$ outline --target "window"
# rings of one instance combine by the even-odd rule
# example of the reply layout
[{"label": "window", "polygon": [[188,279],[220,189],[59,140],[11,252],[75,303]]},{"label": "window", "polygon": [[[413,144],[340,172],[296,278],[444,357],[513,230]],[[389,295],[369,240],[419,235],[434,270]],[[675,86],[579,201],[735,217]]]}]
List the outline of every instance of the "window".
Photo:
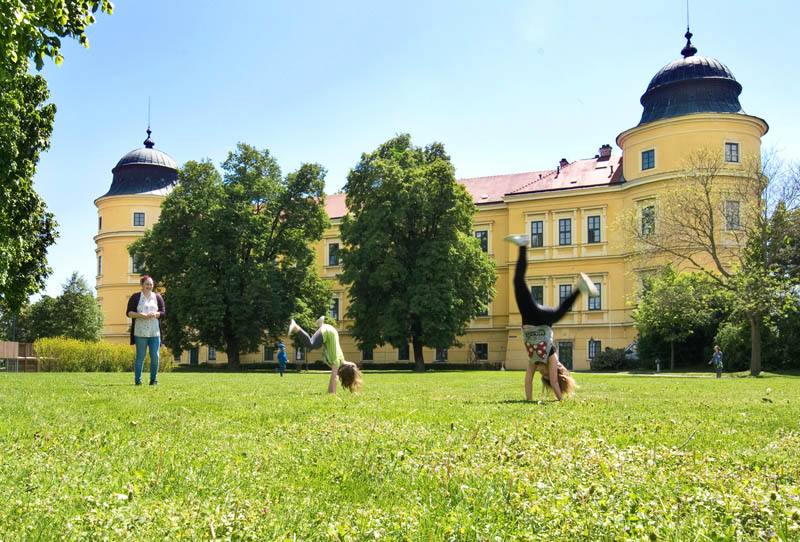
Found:
[{"label": "window", "polygon": [[102,276],[102,256],[98,256],[97,263],[97,274],[98,276]]},{"label": "window", "polygon": [[724,158],[725,162],[734,163],[739,163],[739,143],[725,143],[724,148]]},{"label": "window", "polygon": [[180,352],[174,352],[173,355],[173,362],[175,363],[179,363],[181,362],[181,358],[182,352],[178,351]]},{"label": "window", "polygon": [[339,243],[329,243],[328,248],[328,254],[329,258],[328,265],[331,266],[337,266],[340,264],[339,253]]},{"label": "window", "polygon": [[363,361],[373,361],[374,357],[373,356],[373,349],[365,349],[361,351],[362,362]]},{"label": "window", "polygon": [[726,226],[728,230],[735,230],[739,229],[740,225],[739,218],[739,201],[726,201],[725,204]]},{"label": "window", "polygon": [[573,366],[573,345],[571,341],[558,341],[558,356],[559,360],[568,370],[572,370]]},{"label": "window", "polygon": [[602,351],[602,342],[598,340],[591,339],[588,344],[588,358],[592,359],[596,358],[598,354]]},{"label": "window", "polygon": [[543,290],[543,286],[539,285],[531,286],[531,294],[534,300],[540,305],[544,305]]},{"label": "window", "polygon": [[102,231],[102,216],[101,216],[99,217],[98,218],[98,231]]},{"label": "window", "polygon": [[563,303],[572,293],[572,285],[559,285],[559,304]]},{"label": "window", "polygon": [[274,347],[270,347],[265,345],[264,348],[264,361],[273,361],[274,359],[275,348]]},{"label": "window", "polygon": [[598,292],[598,296],[593,296],[589,297],[588,304],[588,310],[601,310],[601,299],[602,295],[601,288],[601,284],[595,282],[594,284]]},{"label": "window", "polygon": [[339,321],[339,298],[333,298],[331,304],[329,311],[329,316],[333,319]]},{"label": "window", "polygon": [[642,209],[642,236],[647,236],[653,233],[655,224],[655,208],[652,204]]},{"label": "window", "polygon": [[448,349],[445,349],[437,348],[435,354],[435,361],[440,362],[446,362],[448,359]]},{"label": "window", "polygon": [[652,148],[651,150],[643,151],[642,154],[642,171],[655,168],[654,150]]},{"label": "window", "polygon": [[215,348],[209,346],[208,349],[208,360],[211,361],[216,361],[217,357]]},{"label": "window", "polygon": [[475,343],[475,359],[478,361],[483,361],[488,360],[488,343]]},{"label": "window", "polygon": [[398,348],[398,361],[406,361],[410,360],[410,349],[408,344],[407,343],[404,347]]},{"label": "window", "polygon": [[141,212],[134,212],[133,219],[133,225],[136,226],[145,226],[145,213]]},{"label": "window", "polygon": [[295,352],[295,360],[298,361],[304,361],[305,359],[305,349],[303,348],[297,348]]},{"label": "window", "polygon": [[587,231],[588,235],[587,240],[588,243],[598,243],[601,241],[600,228],[600,216],[589,216],[587,219]]},{"label": "window", "polygon": [[568,219],[559,219],[559,245],[571,245],[571,219],[567,218]]},{"label": "window", "polygon": [[143,270],[143,260],[142,256],[138,254],[134,254],[132,257],[132,273],[136,274],[140,274]]},{"label": "window", "polygon": [[530,237],[531,247],[543,247],[543,221],[531,221],[531,232]]},{"label": "window", "polygon": [[488,230],[479,230],[475,232],[475,237],[479,240],[481,249],[484,253],[488,253]]}]

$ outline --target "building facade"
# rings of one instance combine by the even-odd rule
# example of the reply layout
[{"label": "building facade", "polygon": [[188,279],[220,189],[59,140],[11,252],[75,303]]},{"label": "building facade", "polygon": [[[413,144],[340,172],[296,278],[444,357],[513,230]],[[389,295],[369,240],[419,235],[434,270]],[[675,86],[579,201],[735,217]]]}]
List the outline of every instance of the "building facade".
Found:
[{"label": "building facade", "polygon": [[[644,262],[630,257],[637,251],[616,226],[617,216],[636,208],[642,228],[653,227],[658,194],[684,176],[687,156],[694,151],[705,148],[724,156],[726,170],[732,179],[743,174],[744,157],[760,155],[761,138],[768,129],[766,122],[743,111],[738,98],[742,88],[725,65],[715,59],[697,55],[688,31],[681,57],[656,72],[641,99],[643,111],[639,125],[621,132],[615,140],[622,154],[614,157],[611,145],[603,144],[592,158],[569,161],[563,157],[554,169],[460,180],[472,196],[477,210],[474,220],[474,233],[498,268],[497,292],[486,313],[471,321],[467,334],[459,340],[465,346],[447,351],[424,350],[426,362],[481,363],[522,370],[528,361],[520,337],[521,322],[514,298],[512,280],[517,248],[502,241],[507,235],[523,233],[531,235],[527,281],[533,294],[545,305],[555,305],[575,287],[578,273],[585,272],[601,292],[597,298],[579,297],[572,311],[554,327],[554,337],[561,361],[571,369],[588,370],[591,358],[606,347],[623,348],[636,338],[632,312],[640,280],[661,262]],[[124,308],[120,301],[138,288],[138,275],[123,246],[141,234],[133,214],[144,211],[156,221],[159,198],[163,198],[170,184],[145,192],[146,185],[136,182],[137,190],[113,191],[97,200],[99,220],[113,220],[113,227],[96,235],[98,259],[105,258],[106,270],[98,270],[98,293],[107,319],[106,337],[114,341],[128,328],[123,320]],[[381,347],[371,351],[359,351],[348,331],[351,322],[344,318],[348,304],[347,289],[336,281],[341,271],[339,225],[346,212],[344,193],[326,197],[326,209],[333,224],[316,248],[318,273],[336,284],[330,314],[337,320],[345,358],[363,364],[409,362],[410,348]],[[224,355],[202,347],[188,356],[200,361],[224,361]],[[243,356],[243,362],[274,360],[274,345],[265,345],[260,353]],[[115,180],[125,167],[153,165],[145,162],[122,162],[133,153],[154,149],[147,147],[126,155],[114,170]],[[293,352],[295,360],[307,360],[304,351]],[[322,356],[314,351],[309,361],[318,361]]]}]

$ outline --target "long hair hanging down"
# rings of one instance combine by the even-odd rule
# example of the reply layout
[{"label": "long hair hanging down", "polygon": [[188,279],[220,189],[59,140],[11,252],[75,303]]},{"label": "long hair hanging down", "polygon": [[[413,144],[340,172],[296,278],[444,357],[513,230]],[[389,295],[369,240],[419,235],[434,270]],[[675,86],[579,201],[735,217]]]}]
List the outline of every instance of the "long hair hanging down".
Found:
[{"label": "long hair hanging down", "polygon": [[[558,365],[558,382],[563,396],[567,397],[573,395],[577,387],[578,387],[576,381],[571,376],[569,371],[560,363]],[[550,380],[542,374],[542,381],[543,389],[548,389],[552,391],[552,386]]]},{"label": "long hair hanging down", "polygon": [[342,386],[348,389],[352,393],[357,393],[361,388],[363,384],[363,379],[362,374],[356,365],[342,365],[338,370],[338,376]]}]

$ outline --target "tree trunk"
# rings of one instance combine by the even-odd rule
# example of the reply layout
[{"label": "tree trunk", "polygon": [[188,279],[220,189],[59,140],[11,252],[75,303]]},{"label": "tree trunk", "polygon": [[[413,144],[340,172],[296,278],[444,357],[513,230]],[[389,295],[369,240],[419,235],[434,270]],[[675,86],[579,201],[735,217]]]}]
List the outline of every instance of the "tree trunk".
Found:
[{"label": "tree trunk", "polygon": [[234,339],[227,339],[226,342],[227,349],[226,350],[228,361],[226,366],[228,370],[236,371],[240,371],[240,360],[239,355],[238,342]]},{"label": "tree trunk", "polygon": [[670,341],[671,356],[670,361],[670,370],[673,371],[675,370],[675,352],[674,341]]},{"label": "tree trunk", "polygon": [[239,352],[236,350],[232,350],[227,353],[228,357],[227,368],[229,370],[236,371],[240,371],[240,365]]},{"label": "tree trunk", "polygon": [[759,376],[762,369],[761,362],[761,347],[760,324],[760,314],[749,313],[748,318],[751,328],[751,353],[750,372],[751,376]]},{"label": "tree trunk", "polygon": [[412,341],[414,353],[414,362],[415,360],[414,371],[417,372],[424,372],[425,368],[423,354],[423,345],[418,341],[417,337],[413,337]]}]

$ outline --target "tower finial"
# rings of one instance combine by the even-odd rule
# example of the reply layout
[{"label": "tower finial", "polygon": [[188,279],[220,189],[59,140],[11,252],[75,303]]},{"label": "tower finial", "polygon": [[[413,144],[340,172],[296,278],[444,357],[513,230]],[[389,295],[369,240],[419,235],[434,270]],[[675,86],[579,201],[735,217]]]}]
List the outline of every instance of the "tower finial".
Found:
[{"label": "tower finial", "polygon": [[687,33],[683,36],[687,39],[687,43],[681,51],[681,53],[685,59],[686,58],[693,56],[697,53],[697,49],[693,46],[691,42],[691,38],[693,35],[690,31],[687,25]]},{"label": "tower finial", "polygon": [[154,145],[154,141],[150,138],[151,133],[150,124],[150,96],[148,96],[148,120],[147,124],[148,126],[146,131],[148,136],[143,143],[147,149],[151,149]]}]

